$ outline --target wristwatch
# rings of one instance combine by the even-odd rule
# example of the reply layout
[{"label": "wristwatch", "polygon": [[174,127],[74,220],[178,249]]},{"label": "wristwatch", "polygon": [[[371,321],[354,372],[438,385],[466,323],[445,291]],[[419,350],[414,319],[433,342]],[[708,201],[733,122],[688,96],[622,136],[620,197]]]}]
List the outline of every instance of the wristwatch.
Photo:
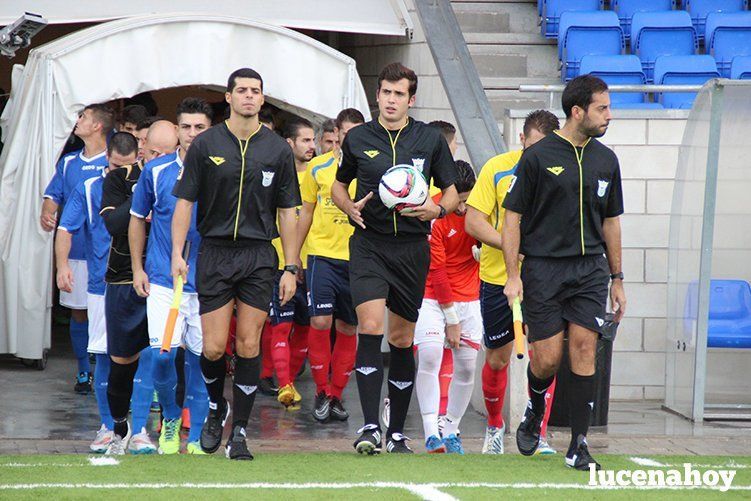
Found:
[{"label": "wristwatch", "polygon": [[442,205],[438,204],[439,210],[439,214],[436,219],[440,219],[445,217],[447,213],[445,208]]},{"label": "wristwatch", "polygon": [[611,281],[616,279],[620,279],[622,281],[624,280],[624,276],[623,272],[618,272],[620,273],[615,273],[610,275],[610,277]]},{"label": "wristwatch", "polygon": [[298,274],[299,268],[297,265],[291,264],[293,265],[285,265],[283,269],[283,271],[292,273],[294,275]]}]

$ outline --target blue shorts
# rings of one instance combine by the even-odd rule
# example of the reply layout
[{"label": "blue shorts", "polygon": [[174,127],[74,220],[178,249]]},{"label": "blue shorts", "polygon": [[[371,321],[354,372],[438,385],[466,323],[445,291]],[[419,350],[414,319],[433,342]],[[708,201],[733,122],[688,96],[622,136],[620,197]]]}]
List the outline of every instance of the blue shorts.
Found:
[{"label": "blue shorts", "polygon": [[302,282],[297,284],[296,292],[292,299],[282,307],[279,300],[279,281],[284,271],[278,270],[275,277],[274,282],[272,299],[269,311],[269,318],[272,325],[277,325],[283,323],[289,323],[293,322],[298,325],[309,325],[310,319],[308,312],[308,304],[306,284]]},{"label": "blue shorts", "polygon": [[308,259],[308,266],[306,272],[306,280],[308,287],[309,305],[309,313],[311,317],[333,315],[338,319],[350,325],[357,325],[357,319],[350,290],[349,273],[349,261],[310,255]]},{"label": "blue shorts", "polygon": [[512,311],[508,304],[507,298],[504,294],[504,287],[499,285],[491,284],[481,280],[480,295],[480,307],[484,330],[483,340],[486,347],[490,349],[497,349],[502,347],[514,340]]},{"label": "blue shorts", "polygon": [[131,284],[107,284],[105,294],[105,313],[107,344],[107,353],[112,356],[127,358],[139,353],[149,345],[146,299],[137,295]]}]

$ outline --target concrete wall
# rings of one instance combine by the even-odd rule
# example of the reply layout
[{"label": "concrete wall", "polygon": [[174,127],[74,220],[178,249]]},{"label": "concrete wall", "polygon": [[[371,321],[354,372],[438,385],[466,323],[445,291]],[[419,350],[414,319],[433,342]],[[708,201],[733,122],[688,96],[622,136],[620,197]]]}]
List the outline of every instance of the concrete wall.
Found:
[{"label": "concrete wall", "polygon": [[[626,317],[620,325],[614,348],[611,385],[611,399],[664,399],[667,292],[667,255],[670,209],[679,148],[689,112],[683,110],[663,111],[616,110],[607,134],[602,138],[602,142],[612,148],[619,158],[622,172],[625,212],[622,218],[623,248],[623,266],[628,304]],[[506,140],[512,148],[519,148],[518,137],[527,111],[509,111],[506,118]]]}]

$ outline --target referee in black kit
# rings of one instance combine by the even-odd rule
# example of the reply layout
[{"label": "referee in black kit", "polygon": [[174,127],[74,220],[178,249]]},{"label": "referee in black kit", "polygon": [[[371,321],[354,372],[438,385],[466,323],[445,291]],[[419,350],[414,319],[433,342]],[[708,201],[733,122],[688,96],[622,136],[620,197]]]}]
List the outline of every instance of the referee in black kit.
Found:
[{"label": "referee in black kit", "polygon": [[[518,448],[523,455],[532,455],[538,445],[541,421],[545,412],[545,394],[557,371],[562,356],[564,331],[568,334],[570,361],[570,401],[571,441],[565,460],[567,466],[586,471],[591,462],[600,467],[589,453],[586,440],[594,396],[595,353],[598,335],[604,325],[609,281],[611,303],[616,314],[615,321],[620,321],[625,311],[626,302],[621,265],[621,232],[619,216],[624,212],[619,163],[614,153],[595,138],[604,136],[611,118],[608,86],[600,79],[586,74],[571,80],[562,94],[562,105],[567,120],[561,130],[547,136],[524,152],[503,205],[506,210],[502,234],[502,247],[508,272],[508,280],[504,291],[511,305],[516,298],[522,299],[525,320],[528,326],[528,340],[535,351],[527,370],[530,400],[516,436]],[[519,253],[525,257],[519,274]]]},{"label": "referee in black kit", "polygon": [[229,75],[225,97],[230,106],[230,118],[197,136],[186,156],[183,169],[173,193],[178,198],[172,223],[172,275],[187,277],[187,265],[182,256],[194,204],[198,203],[196,222],[202,241],[198,256],[196,278],[203,332],[202,372],[210,398],[210,411],[201,433],[201,447],[205,452],[214,453],[221,443],[223,427],[230,412],[229,404],[223,397],[226,369],[224,355],[233,308],[237,307],[236,363],[233,390],[233,412],[232,431],[226,446],[226,456],[231,459],[249,460],[253,458],[246,444],[245,429],[253,405],[260,372],[259,342],[270,304],[278,262],[277,254],[269,241],[280,235],[287,263],[279,282],[279,297],[283,305],[295,294],[298,256],[295,231],[297,206],[302,205],[292,151],[284,140],[259,122],[258,113],[264,102],[262,77],[252,69],[242,68]]},{"label": "referee in black kit", "polygon": [[[412,348],[415,324],[423,296],[430,259],[429,244],[426,237],[430,232],[430,221],[453,211],[459,203],[455,186],[456,170],[449,148],[439,129],[411,119],[407,114],[415,101],[417,77],[413,71],[399,63],[392,63],[382,70],[378,79],[377,99],[379,110],[379,118],[350,130],[342,146],[342,159],[332,189],[332,197],[336,205],[348,215],[356,230],[350,240],[350,280],[352,297],[358,319],[358,343],[355,367],[359,394],[364,416],[364,424],[354,445],[358,453],[374,454],[381,451],[382,441],[379,414],[383,373],[381,346],[384,330],[385,306],[389,307],[388,339],[391,353],[388,386],[390,417],[386,448],[391,453],[412,453],[402,432],[415,379],[415,362]],[[382,175],[391,167],[400,164],[411,164],[443,191],[439,206],[429,197],[423,205],[402,214],[389,210],[376,196]],[[357,179],[356,203],[348,196],[348,186]]]}]

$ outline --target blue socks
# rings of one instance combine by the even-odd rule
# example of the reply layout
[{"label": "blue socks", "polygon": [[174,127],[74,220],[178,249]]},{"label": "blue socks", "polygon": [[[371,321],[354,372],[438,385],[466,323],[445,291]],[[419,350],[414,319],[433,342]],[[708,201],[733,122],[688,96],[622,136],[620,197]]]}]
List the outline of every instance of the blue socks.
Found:
[{"label": "blue socks", "polygon": [[180,418],[182,411],[176,402],[177,375],[175,361],[177,349],[172,349],[168,352],[162,353],[160,348],[152,348],[153,364],[153,375],[154,387],[157,392],[160,405],[161,403],[163,417],[170,420]]},{"label": "blue socks", "polygon": [[154,386],[153,377],[153,351],[149,346],[140,352],[139,366],[133,381],[133,389],[131,402],[132,420],[132,434],[140,433],[142,428],[145,428],[149,417],[151,403],[153,399]]},{"label": "blue socks", "polygon": [[88,322],[78,322],[71,318],[69,327],[70,331],[70,336],[74,354],[77,360],[78,366],[78,372],[90,372],[90,367],[87,350],[88,340]]},{"label": "blue socks", "polygon": [[207,389],[202,377],[199,354],[197,355],[186,349],[184,366],[186,382],[186,386],[185,405],[189,408],[191,425],[188,438],[188,442],[195,442],[200,439],[201,431],[209,411],[208,406],[209,401]]},{"label": "blue socks", "polygon": [[110,357],[105,354],[96,354],[96,363],[94,373],[94,391],[100,416],[101,422],[108,430],[113,430],[113,420],[110,411],[107,395],[107,391],[110,368]]}]

